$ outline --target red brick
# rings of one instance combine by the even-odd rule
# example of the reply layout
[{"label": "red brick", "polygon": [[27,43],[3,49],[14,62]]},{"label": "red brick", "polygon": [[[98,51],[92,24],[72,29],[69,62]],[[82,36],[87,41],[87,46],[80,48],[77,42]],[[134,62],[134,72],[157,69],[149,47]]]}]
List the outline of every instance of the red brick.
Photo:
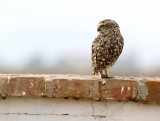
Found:
[{"label": "red brick", "polygon": [[112,79],[104,79],[101,81],[100,82],[100,95],[102,100],[114,99],[115,100],[127,100],[125,99],[135,100],[137,95],[137,88],[138,82],[136,80],[132,80],[118,79],[110,78]]},{"label": "red brick", "polygon": [[160,102],[160,80],[148,80],[150,81],[146,81],[146,84],[145,82],[147,89],[148,87],[148,93],[149,93],[146,99],[147,102]]},{"label": "red brick", "polygon": [[[30,75],[32,74],[28,75],[27,74],[23,75],[15,74],[17,75],[9,74],[0,74],[0,94],[2,97],[6,97],[7,95],[12,96],[35,96],[39,97],[40,96],[57,97],[61,97],[66,98],[64,97],[81,98],[88,98],[96,100],[102,99],[103,100],[108,100],[112,99],[117,100],[136,100],[137,94],[138,93],[138,97],[139,96],[143,96],[140,91],[141,88],[143,94],[143,89],[145,86],[146,90],[144,92],[148,91],[147,92],[146,102],[160,102],[160,79],[157,78],[119,78],[101,79],[95,76],[83,75]],[[137,86],[138,84],[138,80],[142,80],[144,79],[145,83],[142,85],[140,81],[139,83],[139,89]],[[138,92],[137,91],[137,87],[139,91],[140,92]]]},{"label": "red brick", "polygon": [[2,97],[6,97],[7,96],[8,86],[8,77],[6,76],[0,76],[0,94]]},{"label": "red brick", "polygon": [[23,76],[19,75],[21,76],[10,76],[9,89],[8,95],[13,96],[43,96],[45,91],[44,88],[44,78],[40,76],[36,76],[30,75],[32,76],[26,75],[21,75]]},{"label": "red brick", "polygon": [[50,97],[61,97],[66,98],[64,97],[81,98],[92,98],[96,100],[100,99],[99,98],[99,88],[98,81],[93,78],[90,78],[86,76],[77,76],[79,77],[72,75],[66,75],[62,76],[61,74],[61,77],[55,76],[47,77],[46,80],[46,95]]}]

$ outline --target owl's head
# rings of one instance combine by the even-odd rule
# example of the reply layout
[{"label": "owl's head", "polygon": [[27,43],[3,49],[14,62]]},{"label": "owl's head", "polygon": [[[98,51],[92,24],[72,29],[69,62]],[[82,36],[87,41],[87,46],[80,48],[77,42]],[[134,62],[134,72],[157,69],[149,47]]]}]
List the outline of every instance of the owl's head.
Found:
[{"label": "owl's head", "polygon": [[114,30],[119,29],[119,25],[113,20],[109,19],[104,19],[106,20],[101,20],[103,21],[99,22],[98,26],[97,31],[101,33],[107,32],[111,30]]}]

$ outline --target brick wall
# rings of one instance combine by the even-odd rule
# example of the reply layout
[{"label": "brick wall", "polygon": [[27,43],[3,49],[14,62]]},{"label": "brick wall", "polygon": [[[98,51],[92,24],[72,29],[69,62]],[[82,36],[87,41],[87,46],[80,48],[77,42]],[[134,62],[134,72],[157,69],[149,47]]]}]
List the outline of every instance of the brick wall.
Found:
[{"label": "brick wall", "polygon": [[106,79],[102,79],[96,76],[82,75],[42,75],[36,74],[38,75],[27,74],[23,75],[19,74],[0,74],[0,94],[2,97],[11,96],[21,97],[25,96],[47,97],[62,98],[67,98],[88,99],[99,100],[103,101],[108,100],[125,100],[151,102],[160,102],[160,79],[158,78],[147,78],[141,77],[143,78],[129,77],[117,77]]},{"label": "brick wall", "polygon": [[[0,121],[45,121],[43,120],[52,121],[50,120],[59,121],[71,121],[80,120],[87,121],[101,121],[105,120],[114,121],[131,121],[140,120],[140,121],[159,120],[160,112],[160,107],[158,103],[160,102],[160,78],[148,78],[140,77],[142,78],[130,77],[117,77],[106,79],[102,79],[96,76],[82,75],[43,75],[35,74],[37,75],[27,74],[0,74],[0,95],[3,99],[0,99]],[[152,120],[151,119],[150,114],[152,114]]]}]

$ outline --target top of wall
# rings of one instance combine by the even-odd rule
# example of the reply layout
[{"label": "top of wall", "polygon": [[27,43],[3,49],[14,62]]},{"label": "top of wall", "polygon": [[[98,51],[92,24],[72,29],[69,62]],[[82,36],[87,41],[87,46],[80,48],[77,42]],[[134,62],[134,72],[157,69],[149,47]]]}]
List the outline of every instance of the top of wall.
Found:
[{"label": "top of wall", "polygon": [[64,75],[60,74],[51,74],[53,75],[42,74],[0,74],[0,95],[1,97],[12,96],[26,96],[39,97],[43,96],[53,98],[51,97],[58,98],[68,98],[85,99],[102,100],[100,101],[111,100],[129,100],[133,101],[154,102],[160,102],[160,78],[150,78],[138,77],[140,78],[132,77],[117,77],[105,79],[102,79],[97,76],[85,75],[76,75],[68,74]]}]

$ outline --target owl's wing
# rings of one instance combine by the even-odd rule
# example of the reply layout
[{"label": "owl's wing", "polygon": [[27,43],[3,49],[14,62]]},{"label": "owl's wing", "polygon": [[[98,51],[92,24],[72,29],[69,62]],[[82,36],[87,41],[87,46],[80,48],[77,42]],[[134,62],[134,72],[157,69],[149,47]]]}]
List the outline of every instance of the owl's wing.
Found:
[{"label": "owl's wing", "polygon": [[97,68],[98,70],[97,66],[98,62],[97,61],[97,56],[99,45],[100,38],[98,35],[97,39],[96,37],[92,44],[92,54],[91,58],[92,62],[93,73],[96,74],[98,72]]},{"label": "owl's wing", "polygon": [[106,58],[109,63],[110,61],[110,63],[116,60],[117,60],[121,53],[123,48],[123,43],[124,45],[123,41],[123,37],[121,35],[119,36],[115,36],[117,37],[113,36],[109,38],[108,39],[107,43],[105,43],[105,50],[107,50],[109,51],[105,53],[108,58]]},{"label": "owl's wing", "polygon": [[118,58],[122,51],[123,47],[123,40],[122,36],[114,37],[116,36],[99,36],[93,41],[92,48],[92,64],[93,68],[94,68],[99,71],[99,70],[107,68],[108,66],[112,66]]}]

